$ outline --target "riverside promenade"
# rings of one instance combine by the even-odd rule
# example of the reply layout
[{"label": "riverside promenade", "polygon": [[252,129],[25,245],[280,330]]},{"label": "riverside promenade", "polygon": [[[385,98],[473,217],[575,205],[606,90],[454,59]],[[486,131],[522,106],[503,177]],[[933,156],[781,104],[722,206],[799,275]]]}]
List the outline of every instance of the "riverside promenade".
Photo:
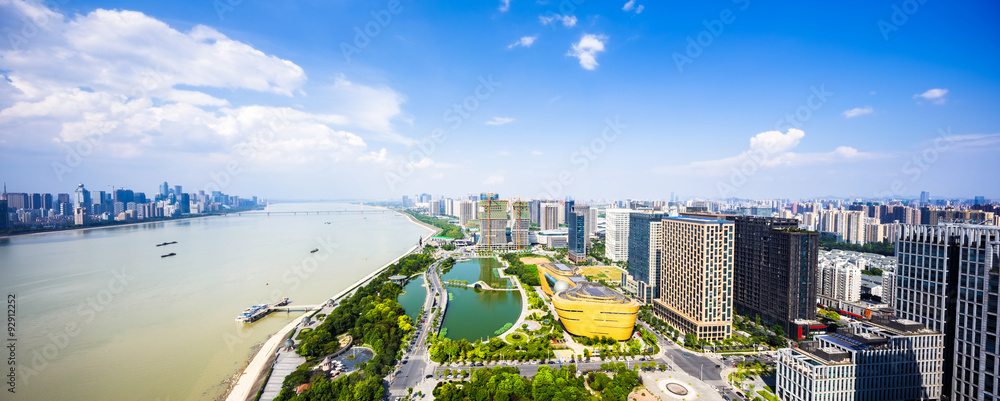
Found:
[{"label": "riverside promenade", "polygon": [[[269,338],[247,366],[241,373],[227,396],[225,401],[252,401],[260,390],[268,376],[279,348],[286,337],[301,322],[297,319],[291,322]],[[406,252],[373,272],[331,298],[337,302],[344,296],[349,294],[381,273],[387,268],[401,259],[420,249],[415,245]],[[425,242],[433,236],[438,234],[441,230],[433,226],[421,222],[404,213],[400,213],[411,221],[433,231],[423,238]],[[312,313],[322,310],[322,305],[305,313]]]}]

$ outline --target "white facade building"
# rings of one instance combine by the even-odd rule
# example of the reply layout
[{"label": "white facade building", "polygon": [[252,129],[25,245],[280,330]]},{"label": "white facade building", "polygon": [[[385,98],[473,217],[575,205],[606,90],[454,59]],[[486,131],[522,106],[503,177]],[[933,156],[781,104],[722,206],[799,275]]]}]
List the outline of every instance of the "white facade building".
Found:
[{"label": "white facade building", "polygon": [[634,210],[613,208],[605,210],[607,228],[605,250],[605,257],[614,262],[628,261],[629,216]]}]

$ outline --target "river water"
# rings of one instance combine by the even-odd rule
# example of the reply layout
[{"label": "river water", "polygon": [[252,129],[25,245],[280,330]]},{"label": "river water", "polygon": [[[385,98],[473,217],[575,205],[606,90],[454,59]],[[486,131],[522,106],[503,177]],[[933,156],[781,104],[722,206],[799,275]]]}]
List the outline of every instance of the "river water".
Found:
[{"label": "river water", "polygon": [[[18,369],[16,395],[3,391],[0,399],[39,400],[213,400],[224,394],[230,378],[244,367],[258,345],[301,313],[276,313],[248,326],[234,322],[236,315],[252,304],[273,302],[285,295],[296,305],[320,304],[412,247],[428,230],[395,213],[373,213],[379,209],[365,207],[366,214],[318,215],[233,215],[0,239],[0,290],[16,296],[16,360]],[[359,205],[324,203],[271,204],[270,211],[361,210]],[[179,243],[160,247],[154,245],[171,240]],[[177,256],[160,258],[171,251]]]}]

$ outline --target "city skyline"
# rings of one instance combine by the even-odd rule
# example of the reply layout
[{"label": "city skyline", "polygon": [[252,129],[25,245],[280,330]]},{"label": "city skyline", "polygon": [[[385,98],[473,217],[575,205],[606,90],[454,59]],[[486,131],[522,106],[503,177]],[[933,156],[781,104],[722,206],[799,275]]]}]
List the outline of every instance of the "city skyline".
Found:
[{"label": "city skyline", "polygon": [[48,2],[0,1],[0,25],[10,27],[11,36],[1,44],[0,161],[8,185],[30,193],[95,181],[150,192],[138,184],[166,175],[195,192],[216,184],[226,193],[253,193],[268,199],[394,199],[410,193],[477,193],[485,189],[525,196],[664,199],[672,191],[682,198],[812,198],[833,196],[915,198],[924,190],[939,198],[1000,196],[996,189],[983,185],[1000,164],[1000,128],[990,112],[998,107],[998,29],[981,16],[996,14],[996,3],[979,2],[962,10],[936,3],[884,2],[842,10],[821,5],[769,5],[740,1],[687,5],[564,1],[542,4],[513,1],[442,6],[403,2],[277,6],[265,3],[122,3],[106,1]]}]

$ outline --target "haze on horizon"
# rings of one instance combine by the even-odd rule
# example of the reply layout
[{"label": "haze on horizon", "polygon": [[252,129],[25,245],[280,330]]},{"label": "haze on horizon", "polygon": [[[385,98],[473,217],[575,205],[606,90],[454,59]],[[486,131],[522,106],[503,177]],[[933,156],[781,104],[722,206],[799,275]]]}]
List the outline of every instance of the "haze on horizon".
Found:
[{"label": "haze on horizon", "polygon": [[801,198],[832,195],[911,198],[926,190],[936,197],[1000,196],[996,183],[1000,146],[1000,28],[992,21],[1000,12],[997,2],[977,1],[956,6],[947,2],[879,1],[841,8],[836,4],[766,4],[744,0],[673,4],[636,0],[611,3],[576,0],[425,3],[408,1],[324,2],[209,1],[171,2],[88,0],[0,0],[0,75],[0,179],[15,192],[71,192],[81,181],[94,191],[116,186],[153,193],[163,180],[191,191],[217,187],[228,193],[276,199],[391,198],[418,193],[459,195],[490,190],[508,196],[572,196],[583,199],[697,197]]}]

